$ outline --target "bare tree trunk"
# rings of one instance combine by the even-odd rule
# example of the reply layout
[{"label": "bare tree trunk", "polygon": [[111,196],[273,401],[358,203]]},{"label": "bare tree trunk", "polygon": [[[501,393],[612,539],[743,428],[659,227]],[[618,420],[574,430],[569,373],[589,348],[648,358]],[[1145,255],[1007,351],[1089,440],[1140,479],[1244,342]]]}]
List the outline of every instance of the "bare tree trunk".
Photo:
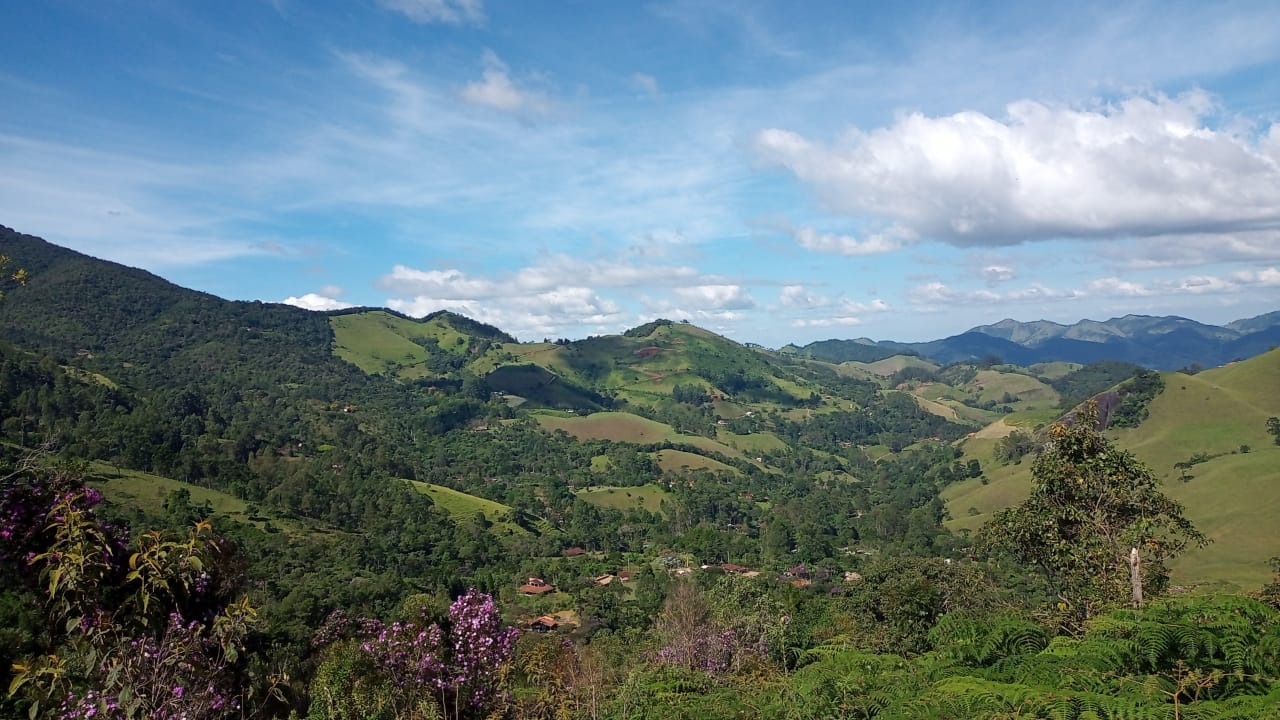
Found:
[{"label": "bare tree trunk", "polygon": [[1132,601],[1135,608],[1141,608],[1143,605],[1143,594],[1140,553],[1137,547],[1132,547],[1130,553],[1129,562],[1132,593]]}]

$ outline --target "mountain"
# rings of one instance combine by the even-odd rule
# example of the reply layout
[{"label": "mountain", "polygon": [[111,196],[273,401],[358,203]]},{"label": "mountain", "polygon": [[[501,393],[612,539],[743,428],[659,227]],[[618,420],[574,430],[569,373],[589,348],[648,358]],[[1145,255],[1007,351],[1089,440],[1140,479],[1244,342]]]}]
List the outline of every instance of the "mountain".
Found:
[{"label": "mountain", "polygon": [[920,355],[943,364],[998,358],[1003,362],[1023,365],[1059,361],[1089,363],[1110,360],[1131,362],[1155,369],[1168,370],[1195,365],[1211,367],[1262,353],[1280,343],[1280,310],[1218,327],[1181,317],[1129,315],[1104,321],[1084,320],[1068,325],[1045,320],[1026,322],[1007,319],[973,328],[965,333],[933,341],[909,343],[826,340],[786,349],[794,355],[816,357],[832,362],[861,361],[878,353],[900,352]]},{"label": "mountain", "polygon": [[837,364],[844,362],[875,362],[899,354],[914,355],[918,353],[883,344],[864,338],[850,340],[832,339],[810,343],[802,347],[791,344],[779,349],[780,353],[826,361]]}]

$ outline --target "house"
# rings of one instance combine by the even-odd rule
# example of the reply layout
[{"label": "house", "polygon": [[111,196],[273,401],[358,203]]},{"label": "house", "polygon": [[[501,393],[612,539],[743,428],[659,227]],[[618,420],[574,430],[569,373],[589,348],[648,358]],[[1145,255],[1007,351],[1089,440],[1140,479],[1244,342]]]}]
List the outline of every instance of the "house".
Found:
[{"label": "house", "polygon": [[594,578],[594,584],[598,586],[609,586],[617,577],[611,574],[605,574]]},{"label": "house", "polygon": [[575,547],[571,547],[563,551],[563,555],[566,557],[578,557],[587,553],[586,549],[576,546]]},{"label": "house", "polygon": [[802,563],[784,572],[787,578],[795,578],[807,580],[809,579],[809,571],[806,564]]},{"label": "house", "polygon": [[719,566],[726,574],[742,574],[750,570],[748,569],[750,568],[732,563],[724,563]]},{"label": "house", "polygon": [[522,585],[518,588],[518,592],[523,595],[540,596],[555,591],[554,587],[543,580],[539,578],[531,577],[526,584]]},{"label": "house", "polygon": [[543,615],[529,622],[527,626],[530,631],[543,633],[559,628],[559,623],[556,618],[550,615]]},{"label": "house", "polygon": [[619,581],[625,582],[630,582],[633,578],[633,571],[629,570],[621,570],[618,574]]}]

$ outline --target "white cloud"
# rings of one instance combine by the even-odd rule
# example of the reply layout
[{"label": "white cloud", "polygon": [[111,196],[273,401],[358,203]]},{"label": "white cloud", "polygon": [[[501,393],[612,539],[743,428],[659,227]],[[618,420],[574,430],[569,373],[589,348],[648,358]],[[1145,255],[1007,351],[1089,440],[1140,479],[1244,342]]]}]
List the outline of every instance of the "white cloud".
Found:
[{"label": "white cloud", "polygon": [[899,248],[907,238],[909,234],[897,229],[870,235],[862,239],[847,235],[821,233],[809,227],[803,227],[795,231],[794,235],[799,245],[809,250],[851,256],[869,255],[890,252]]},{"label": "white cloud", "polygon": [[354,307],[351,303],[344,302],[318,293],[308,293],[299,297],[291,296],[284,299],[281,303],[313,311],[327,311],[343,309]]},{"label": "white cloud", "polygon": [[1088,294],[1106,297],[1150,297],[1155,296],[1231,294],[1254,290],[1280,287],[1280,268],[1270,267],[1259,270],[1245,270],[1236,272],[1224,277],[1214,275],[1200,274],[1171,279],[1158,279],[1145,283],[1129,281],[1116,277],[1099,278],[1088,283]]},{"label": "white cloud", "polygon": [[658,80],[653,76],[645,73],[637,72],[632,75],[632,83],[645,94],[651,97],[657,97],[661,92]]},{"label": "white cloud", "polygon": [[926,236],[962,246],[1003,245],[1061,237],[1153,236],[1199,232],[1215,233],[1267,229],[1280,223],[1280,124],[1256,134],[1213,127],[1209,121],[1216,109],[1209,95],[1195,90],[1173,98],[1134,96],[1115,104],[1087,110],[1058,107],[1027,100],[1011,103],[1000,120],[975,111],[934,118],[918,113],[902,116],[890,126],[866,132],[855,128],[829,147],[787,130],[767,129],[756,134],[755,148],[763,160],[786,168],[811,186],[833,209],[861,217],[867,214]]},{"label": "white cloud", "polygon": [[736,310],[749,309],[755,307],[755,301],[747,291],[739,285],[727,284],[710,284],[698,286],[675,288],[673,294],[685,302],[696,303],[703,309],[725,310]]},{"label": "white cloud", "polygon": [[483,0],[378,0],[379,4],[388,9],[402,13],[415,22],[425,24],[440,22],[450,24],[481,24],[484,20]]},{"label": "white cloud", "polygon": [[1110,264],[1129,270],[1144,270],[1179,267],[1193,267],[1226,262],[1280,262],[1280,230],[1269,230],[1212,234],[1195,234],[1157,238],[1141,238],[1121,243],[1109,243],[1099,249],[1098,255]]},{"label": "white cloud", "polygon": [[789,285],[783,287],[779,295],[780,304],[784,309],[805,313],[806,317],[793,318],[790,322],[790,326],[796,328],[852,326],[863,324],[863,315],[888,311],[891,306],[880,298],[867,303],[858,302],[843,298],[835,298],[812,293],[801,285]]},{"label": "white cloud", "polygon": [[499,284],[491,280],[479,278],[471,278],[458,269],[432,270],[419,270],[402,265],[395,265],[391,273],[380,278],[378,282],[379,286],[401,293],[452,300],[486,298],[499,294]]},{"label": "white cloud", "polygon": [[783,307],[800,309],[822,307],[829,304],[829,299],[810,293],[803,285],[789,285],[783,287],[779,295],[779,301]]},{"label": "white cloud", "polygon": [[590,287],[559,287],[543,292],[524,295],[512,295],[481,300],[419,296],[407,299],[393,298],[387,301],[388,307],[411,316],[420,317],[438,310],[450,310],[501,328],[517,337],[532,338],[556,335],[587,325],[617,325],[623,318],[622,308],[614,301],[598,296]]},{"label": "white cloud", "polygon": [[1150,289],[1141,284],[1114,277],[1095,279],[1089,282],[1087,287],[1090,294],[1107,296],[1124,297],[1144,297],[1154,294]]},{"label": "white cloud", "polygon": [[696,269],[688,266],[672,265],[630,264],[611,261],[590,261],[559,254],[544,258],[537,264],[518,269],[514,272],[487,277],[473,277],[458,269],[421,270],[401,265],[394,266],[391,272],[378,279],[378,286],[401,295],[417,295],[448,299],[484,299],[513,294],[526,294],[543,292],[565,285],[567,279],[587,286],[615,288],[671,285],[690,282],[701,277]]},{"label": "white cloud", "polygon": [[863,320],[856,316],[835,316],[837,317],[815,318],[802,318],[791,321],[791,326],[796,328],[819,327],[830,327],[853,326],[862,324]]},{"label": "white cloud", "polygon": [[539,114],[547,111],[551,105],[543,93],[520,88],[510,77],[507,65],[494,53],[486,50],[483,56],[484,67],[481,79],[463,86],[460,92],[462,97],[469,102],[508,113],[519,114]]},{"label": "white cloud", "polygon": [[988,284],[993,284],[1010,281],[1016,278],[1016,273],[1011,267],[999,265],[988,265],[982,269],[981,273],[986,280]]},{"label": "white cloud", "polygon": [[908,289],[906,295],[909,301],[916,305],[936,306],[940,305],[987,304],[1009,303],[1072,299],[1083,297],[1085,293],[1075,290],[1058,290],[1038,284],[1032,284],[1026,287],[1000,292],[985,289],[969,290],[953,288],[941,282],[934,281]]}]

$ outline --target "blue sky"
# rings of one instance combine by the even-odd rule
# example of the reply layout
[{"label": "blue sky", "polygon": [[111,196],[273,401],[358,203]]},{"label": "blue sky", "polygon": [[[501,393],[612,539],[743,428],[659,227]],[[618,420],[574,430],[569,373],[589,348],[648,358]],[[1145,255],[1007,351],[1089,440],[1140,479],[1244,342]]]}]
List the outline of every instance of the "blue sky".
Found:
[{"label": "blue sky", "polygon": [[1218,323],[1280,309],[1280,4],[1258,3],[951,3],[411,0],[164,2],[5,2],[0,17],[0,224],[228,298],[285,301],[317,309],[372,304],[418,315],[447,307],[531,340],[615,332],[656,317],[685,319],[742,340],[774,346],[823,338],[933,339],[1006,317],[1067,322],[1135,313],[1175,314]]}]

